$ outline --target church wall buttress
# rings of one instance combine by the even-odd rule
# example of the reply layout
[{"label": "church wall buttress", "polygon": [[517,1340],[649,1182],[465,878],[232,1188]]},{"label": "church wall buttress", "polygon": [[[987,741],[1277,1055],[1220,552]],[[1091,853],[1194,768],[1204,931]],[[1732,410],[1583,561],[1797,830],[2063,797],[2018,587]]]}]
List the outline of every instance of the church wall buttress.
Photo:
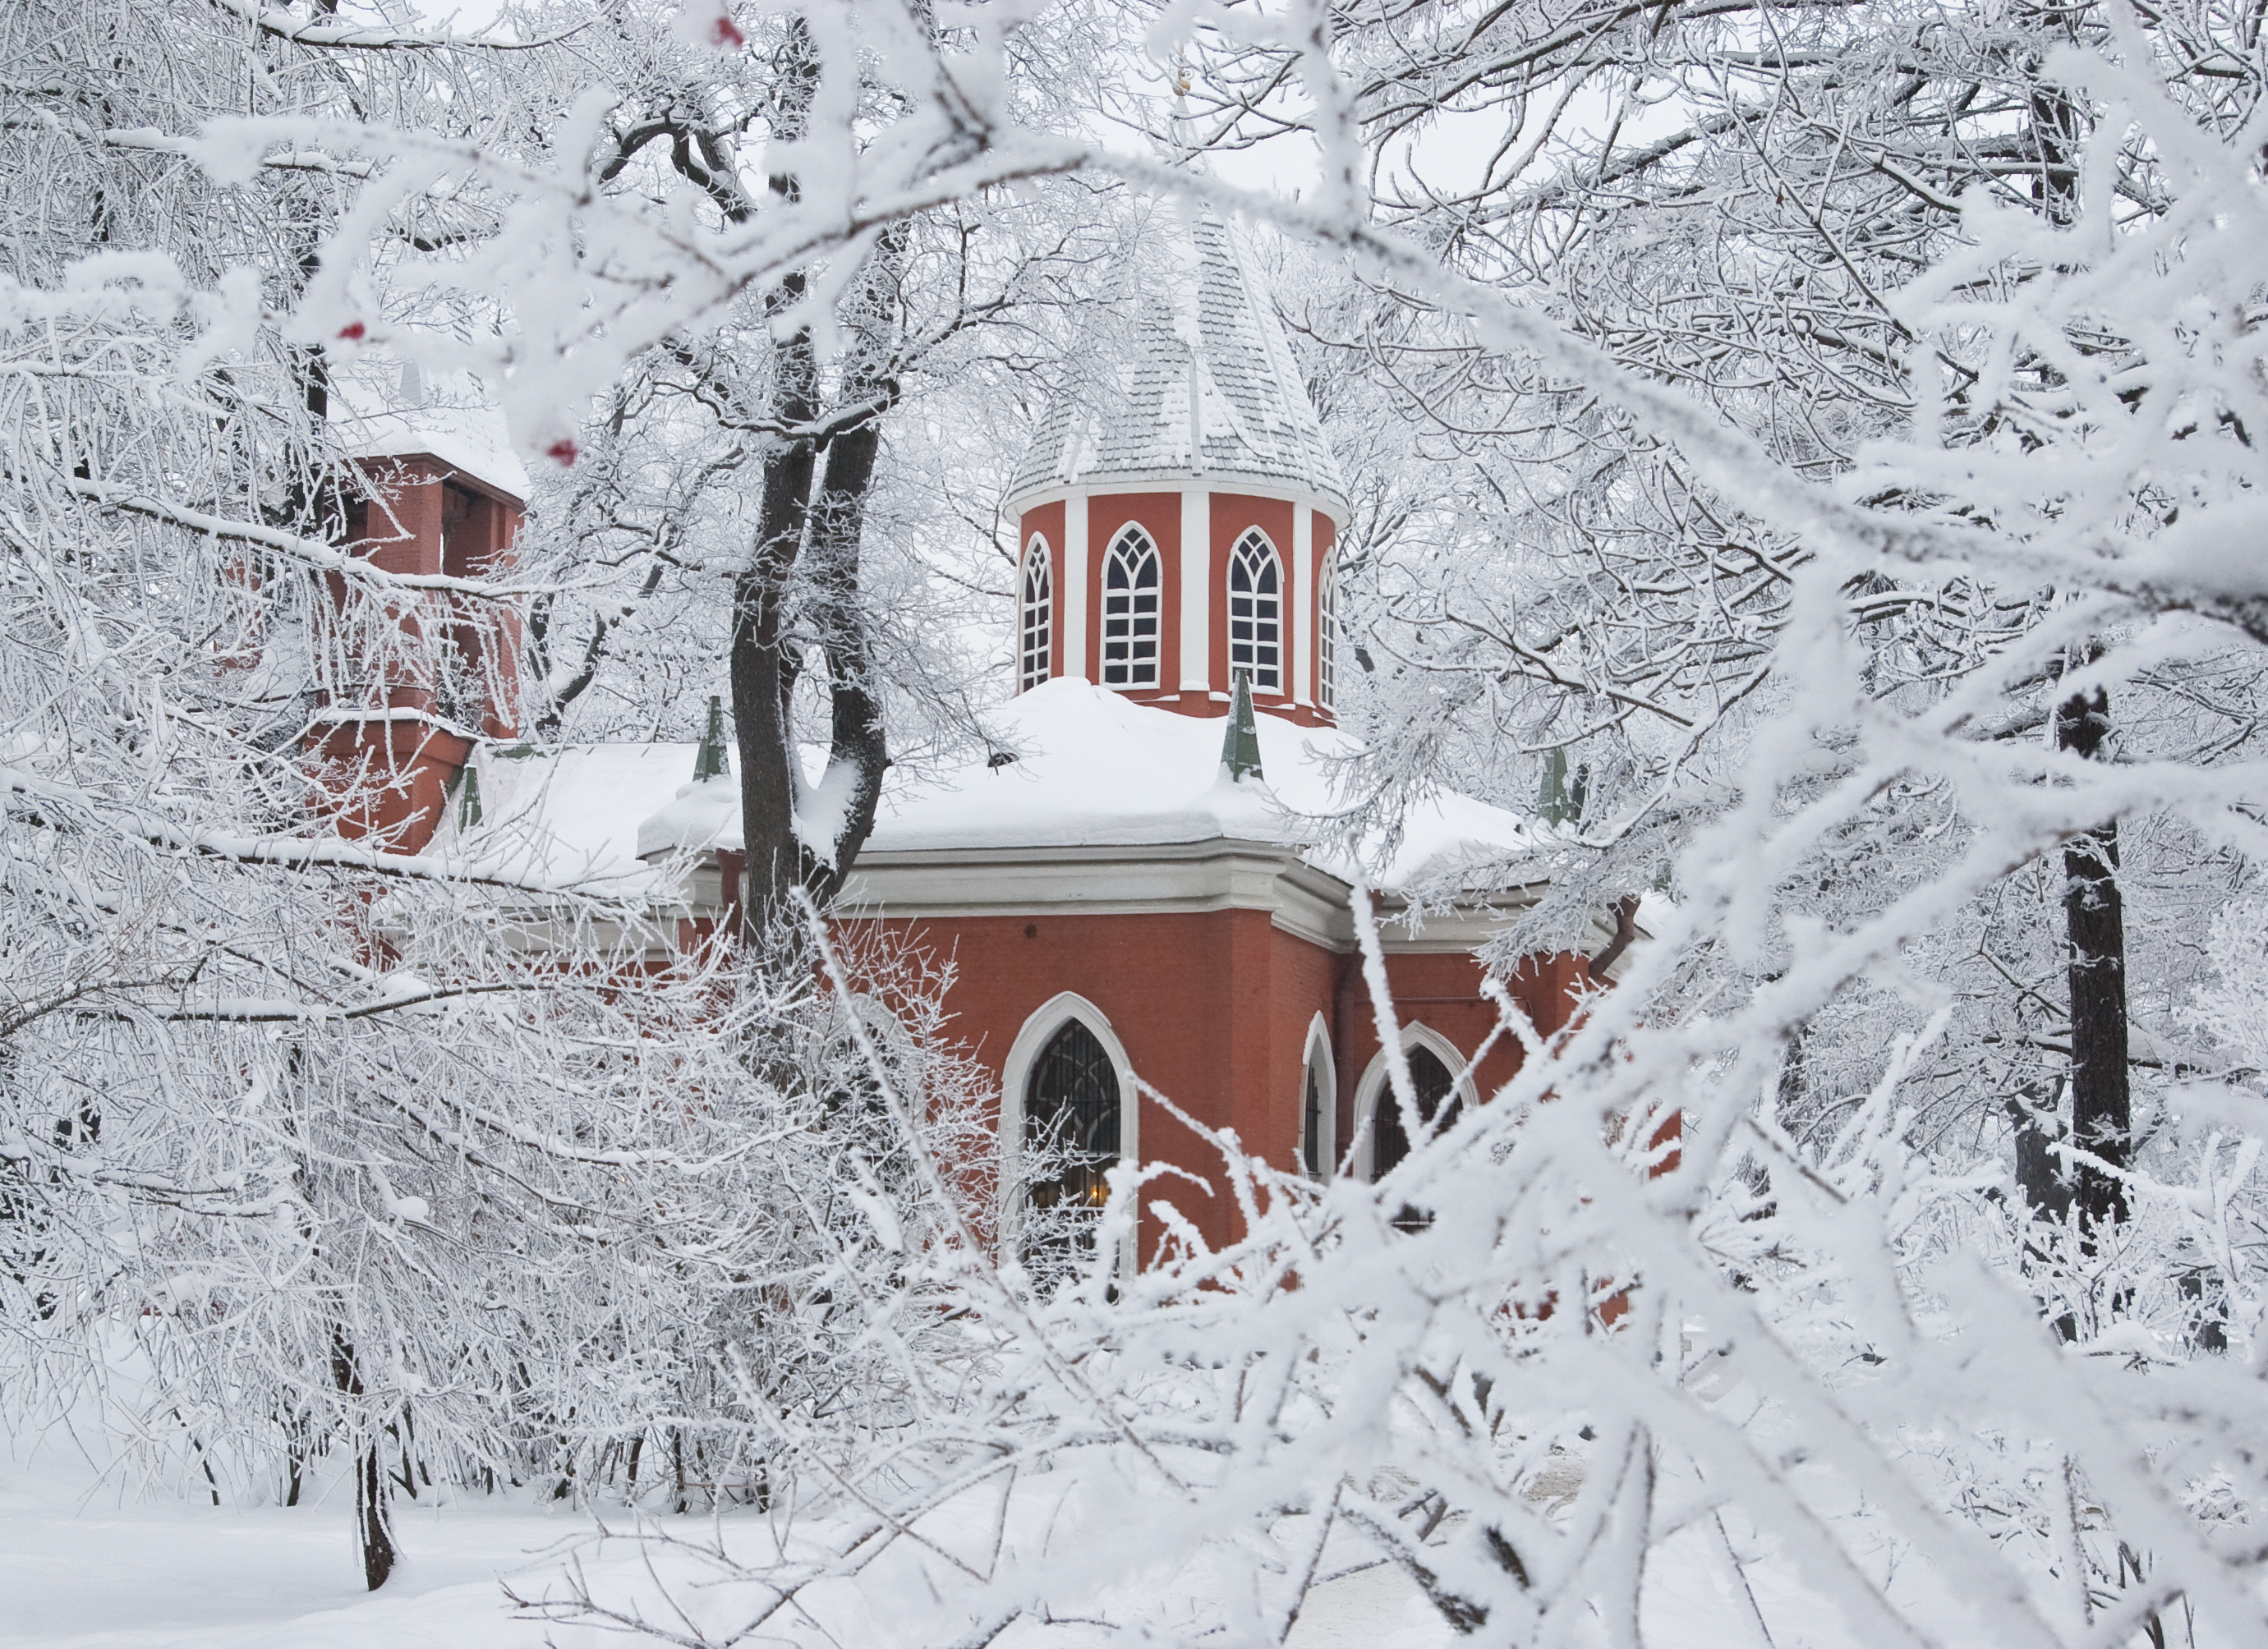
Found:
[{"label": "church wall buttress", "polygon": [[1294,705],[1310,708],[1315,702],[1314,670],[1315,601],[1314,512],[1310,504],[1304,503],[1294,505],[1289,548],[1286,553],[1288,584],[1285,598],[1288,629],[1286,687]]},{"label": "church wall buttress", "polygon": [[1216,680],[1215,660],[1222,655],[1216,647],[1210,613],[1226,605],[1211,588],[1219,557],[1211,553],[1208,531],[1208,492],[1194,486],[1181,492],[1180,578],[1176,604],[1167,610],[1177,614],[1180,641],[1180,669],[1167,681],[1177,681],[1184,708],[1196,707],[1199,713],[1208,713],[1205,700]]}]

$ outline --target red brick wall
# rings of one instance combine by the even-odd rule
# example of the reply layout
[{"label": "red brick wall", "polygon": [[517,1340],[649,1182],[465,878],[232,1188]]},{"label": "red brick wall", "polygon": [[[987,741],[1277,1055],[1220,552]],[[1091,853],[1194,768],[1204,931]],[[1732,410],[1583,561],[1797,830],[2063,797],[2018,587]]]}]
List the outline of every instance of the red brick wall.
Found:
[{"label": "red brick wall", "polygon": [[[1019,553],[1035,532],[1048,539],[1057,609],[1054,616],[1055,675],[1077,675],[1101,684],[1104,559],[1115,537],[1130,521],[1148,533],[1160,555],[1160,686],[1128,695],[1138,702],[1201,717],[1226,715],[1226,704],[1207,693],[1179,691],[1185,668],[1181,655],[1181,498],[1178,493],[1108,493],[1087,498],[1089,562],[1084,591],[1073,593],[1065,583],[1063,554],[1066,505],[1062,500],[1036,506],[1019,518]],[[1226,571],[1228,554],[1245,528],[1256,526],[1270,536],[1284,563],[1286,583],[1282,610],[1287,692],[1257,696],[1259,704],[1306,725],[1327,725],[1329,718],[1311,707],[1293,705],[1289,658],[1296,623],[1290,596],[1294,506],[1288,501],[1226,493],[1210,494],[1209,652],[1202,673],[1217,690],[1226,691]],[[1311,618],[1322,568],[1335,538],[1330,519],[1318,512],[1314,517],[1314,546],[1304,581]],[[1086,656],[1076,670],[1064,653],[1064,609],[1073,599],[1085,601]],[[1301,666],[1311,700],[1315,688],[1313,649]]]},{"label": "red brick wall", "polygon": [[[1108,915],[1068,913],[886,922],[893,937],[953,958],[958,977],[946,1001],[952,1033],[998,1078],[1012,1046],[1031,1014],[1063,991],[1075,991],[1099,1007],[1139,1075],[1202,1125],[1233,1130],[1243,1149],[1286,1171],[1297,1171],[1307,1033],[1319,1010],[1329,1028],[1339,1088],[1338,1149],[1351,1137],[1354,1086],[1379,1046],[1356,958],[1334,953],[1276,928],[1264,910]],[[1480,967],[1469,955],[1392,956],[1388,974],[1404,1019],[1425,1023],[1469,1055],[1495,1025],[1495,1008],[1479,997]],[[1142,1102],[1138,1124],[1141,1159],[1172,1165],[1212,1185],[1212,1196],[1171,1177],[1153,1183],[1144,1200],[1167,1199],[1213,1244],[1233,1240],[1239,1225],[1216,1152],[1152,1102]],[[1538,967],[1512,987],[1546,1030],[1555,1025],[1556,996],[1580,960]],[[1518,1071],[1521,1050],[1507,1038],[1491,1052],[1476,1076],[1484,1095]],[[1153,1255],[1162,1227],[1146,1215],[1140,1223],[1143,1256]]]},{"label": "red brick wall", "polygon": [[[386,615],[410,644],[382,668],[387,679],[342,684],[354,698],[337,706],[345,718],[311,737],[307,745],[328,795],[317,799],[350,838],[382,833],[398,851],[422,852],[440,822],[446,793],[470,755],[471,743],[416,718],[436,710],[434,651],[421,644],[447,630],[466,666],[466,680],[488,688],[478,713],[483,735],[504,739],[516,733],[521,616],[508,606],[453,595],[437,595],[391,602]],[[367,464],[372,495],[351,502],[349,546],[384,571],[402,575],[482,577],[509,567],[522,515],[519,501],[450,469],[429,456],[416,455]],[[333,574],[326,579],[335,604],[372,600]],[[353,719],[357,712],[405,712],[407,719]],[[382,673],[375,658],[367,663],[373,677]]]}]

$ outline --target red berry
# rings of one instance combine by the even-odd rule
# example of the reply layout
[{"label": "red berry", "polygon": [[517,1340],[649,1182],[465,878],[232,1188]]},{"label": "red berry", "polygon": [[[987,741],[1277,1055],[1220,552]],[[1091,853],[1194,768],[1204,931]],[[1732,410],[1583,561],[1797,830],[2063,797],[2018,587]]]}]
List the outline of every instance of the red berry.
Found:
[{"label": "red berry", "polygon": [[563,467],[571,467],[578,456],[578,446],[574,439],[563,438],[546,449],[546,455]]},{"label": "red berry", "polygon": [[720,12],[714,20],[712,27],[712,44],[720,49],[738,48],[746,46],[746,36],[728,14]]},{"label": "red berry", "polygon": [[341,340],[352,341],[359,341],[366,335],[366,328],[364,322],[357,320],[350,323],[340,330],[337,335]]}]

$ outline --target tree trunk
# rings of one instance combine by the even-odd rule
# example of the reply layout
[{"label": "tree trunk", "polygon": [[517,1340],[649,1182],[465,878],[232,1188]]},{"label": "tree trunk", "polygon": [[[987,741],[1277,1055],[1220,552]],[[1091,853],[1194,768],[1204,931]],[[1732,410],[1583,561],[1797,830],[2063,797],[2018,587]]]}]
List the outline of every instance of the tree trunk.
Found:
[{"label": "tree trunk", "polygon": [[[788,699],[792,677],[782,666],[787,583],[801,548],[817,454],[811,439],[790,438],[767,459],[755,545],[735,585],[729,662],[748,884],[747,918],[755,933],[769,931],[785,906],[789,890],[799,881],[799,857],[794,828],[795,772]],[[809,328],[801,328],[779,346],[775,416],[791,428],[810,424],[817,408],[815,359]],[[784,281],[775,308],[799,301],[806,283],[799,274]]]},{"label": "tree trunk", "polygon": [[[728,887],[726,908],[739,904],[744,933],[758,939],[758,965],[804,966],[801,946],[790,939],[784,957],[768,946],[794,930],[790,896],[800,887],[824,902],[838,891],[870,829],[887,758],[858,576],[861,531],[879,445],[879,419],[896,398],[891,328],[906,233],[896,227],[882,234],[852,313],[843,317],[858,345],[841,386],[839,427],[823,431],[816,344],[807,324],[774,345],[770,416],[778,432],[765,461],[759,518],[747,563],[734,583],[729,666],[745,850],[746,900]],[[849,792],[824,843],[806,843],[798,833],[797,802],[803,786],[792,724],[792,698],[807,642],[825,651],[830,696],[830,777],[839,762],[850,769]],[[818,57],[806,24],[791,17],[776,59],[770,113],[777,152],[788,153],[805,133],[818,84]],[[746,223],[754,207],[733,174],[726,136],[674,128],[673,166],[711,194],[731,223]],[[767,318],[777,321],[806,299],[808,279],[800,270],[786,275],[766,301]],[[769,178],[770,192],[784,201],[800,198],[799,178],[785,170]],[[799,556],[811,561],[799,590],[795,580]]]},{"label": "tree trunk", "polygon": [[[356,1530],[367,1588],[374,1592],[384,1585],[395,1566],[398,1556],[390,1526],[390,1498],[387,1479],[380,1460],[378,1437],[374,1430],[357,1455],[355,1513]],[[332,1358],[335,1384],[342,1395],[357,1399],[364,1395],[353,1350],[342,1328],[335,1328]]]},{"label": "tree trunk", "polygon": [[[747,919],[755,933],[774,933],[798,886],[824,904],[838,892],[871,829],[888,758],[869,626],[859,583],[864,517],[879,453],[881,417],[899,392],[887,372],[887,340],[869,339],[843,391],[849,408],[867,409],[829,437],[815,501],[812,496],[818,446],[808,439],[785,445],[768,461],[756,549],[736,589],[731,669],[748,880]],[[828,777],[847,766],[850,787],[826,843],[807,843],[797,833],[795,805],[802,775],[796,769],[790,702],[802,664],[796,637],[786,632],[786,595],[799,556],[807,556],[805,621],[827,659],[830,713]],[[810,335],[803,330],[782,345],[777,417],[792,428],[817,418],[816,370]],[[878,256],[887,270],[902,239],[887,236]],[[792,276],[781,290],[801,292],[802,277]]]},{"label": "tree trunk", "polygon": [[872,828],[883,777],[888,762],[870,631],[858,586],[864,512],[880,447],[880,414],[833,438],[811,531],[817,623],[829,672],[830,724],[829,777],[840,763],[850,770],[850,788],[824,859],[807,852],[803,866],[805,884],[822,904],[837,894]]},{"label": "tree trunk", "polygon": [[[2131,1124],[2123,909],[2117,879],[2118,865],[2116,825],[2111,823],[2074,839],[2066,846],[2065,908],[2068,939],[2073,1142],[2103,1163],[2122,1170],[2129,1163]],[[2089,760],[2100,760],[2110,727],[2107,691],[2098,688],[2091,694],[2074,694],[2058,708],[2055,728],[2058,747]],[[2096,1166],[2081,1163],[2073,1181],[2083,1233],[2125,1218],[2128,1210],[2123,1182]]]}]

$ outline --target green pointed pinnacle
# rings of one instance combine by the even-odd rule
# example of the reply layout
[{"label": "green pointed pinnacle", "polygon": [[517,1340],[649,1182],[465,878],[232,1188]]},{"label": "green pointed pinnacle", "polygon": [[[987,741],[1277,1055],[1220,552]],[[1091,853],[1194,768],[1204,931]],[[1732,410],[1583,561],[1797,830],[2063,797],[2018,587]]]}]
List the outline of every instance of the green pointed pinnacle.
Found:
[{"label": "green pointed pinnacle", "polygon": [[1565,747],[1554,747],[1547,757],[1539,791],[1537,813],[1553,825],[1580,824],[1584,816],[1590,771],[1587,763],[1575,768],[1571,782],[1568,759]]},{"label": "green pointed pinnacle", "polygon": [[458,823],[460,830],[469,829],[482,822],[482,812],[477,769],[468,762],[461,770]]},{"label": "green pointed pinnacle", "polygon": [[696,783],[725,776],[726,769],[724,726],[719,696],[711,695],[709,699],[707,725],[697,752],[694,778]]},{"label": "green pointed pinnacle", "polygon": [[1235,678],[1234,697],[1223,746],[1222,763],[1228,770],[1232,782],[1240,782],[1248,777],[1264,780],[1248,674],[1239,673]]}]

